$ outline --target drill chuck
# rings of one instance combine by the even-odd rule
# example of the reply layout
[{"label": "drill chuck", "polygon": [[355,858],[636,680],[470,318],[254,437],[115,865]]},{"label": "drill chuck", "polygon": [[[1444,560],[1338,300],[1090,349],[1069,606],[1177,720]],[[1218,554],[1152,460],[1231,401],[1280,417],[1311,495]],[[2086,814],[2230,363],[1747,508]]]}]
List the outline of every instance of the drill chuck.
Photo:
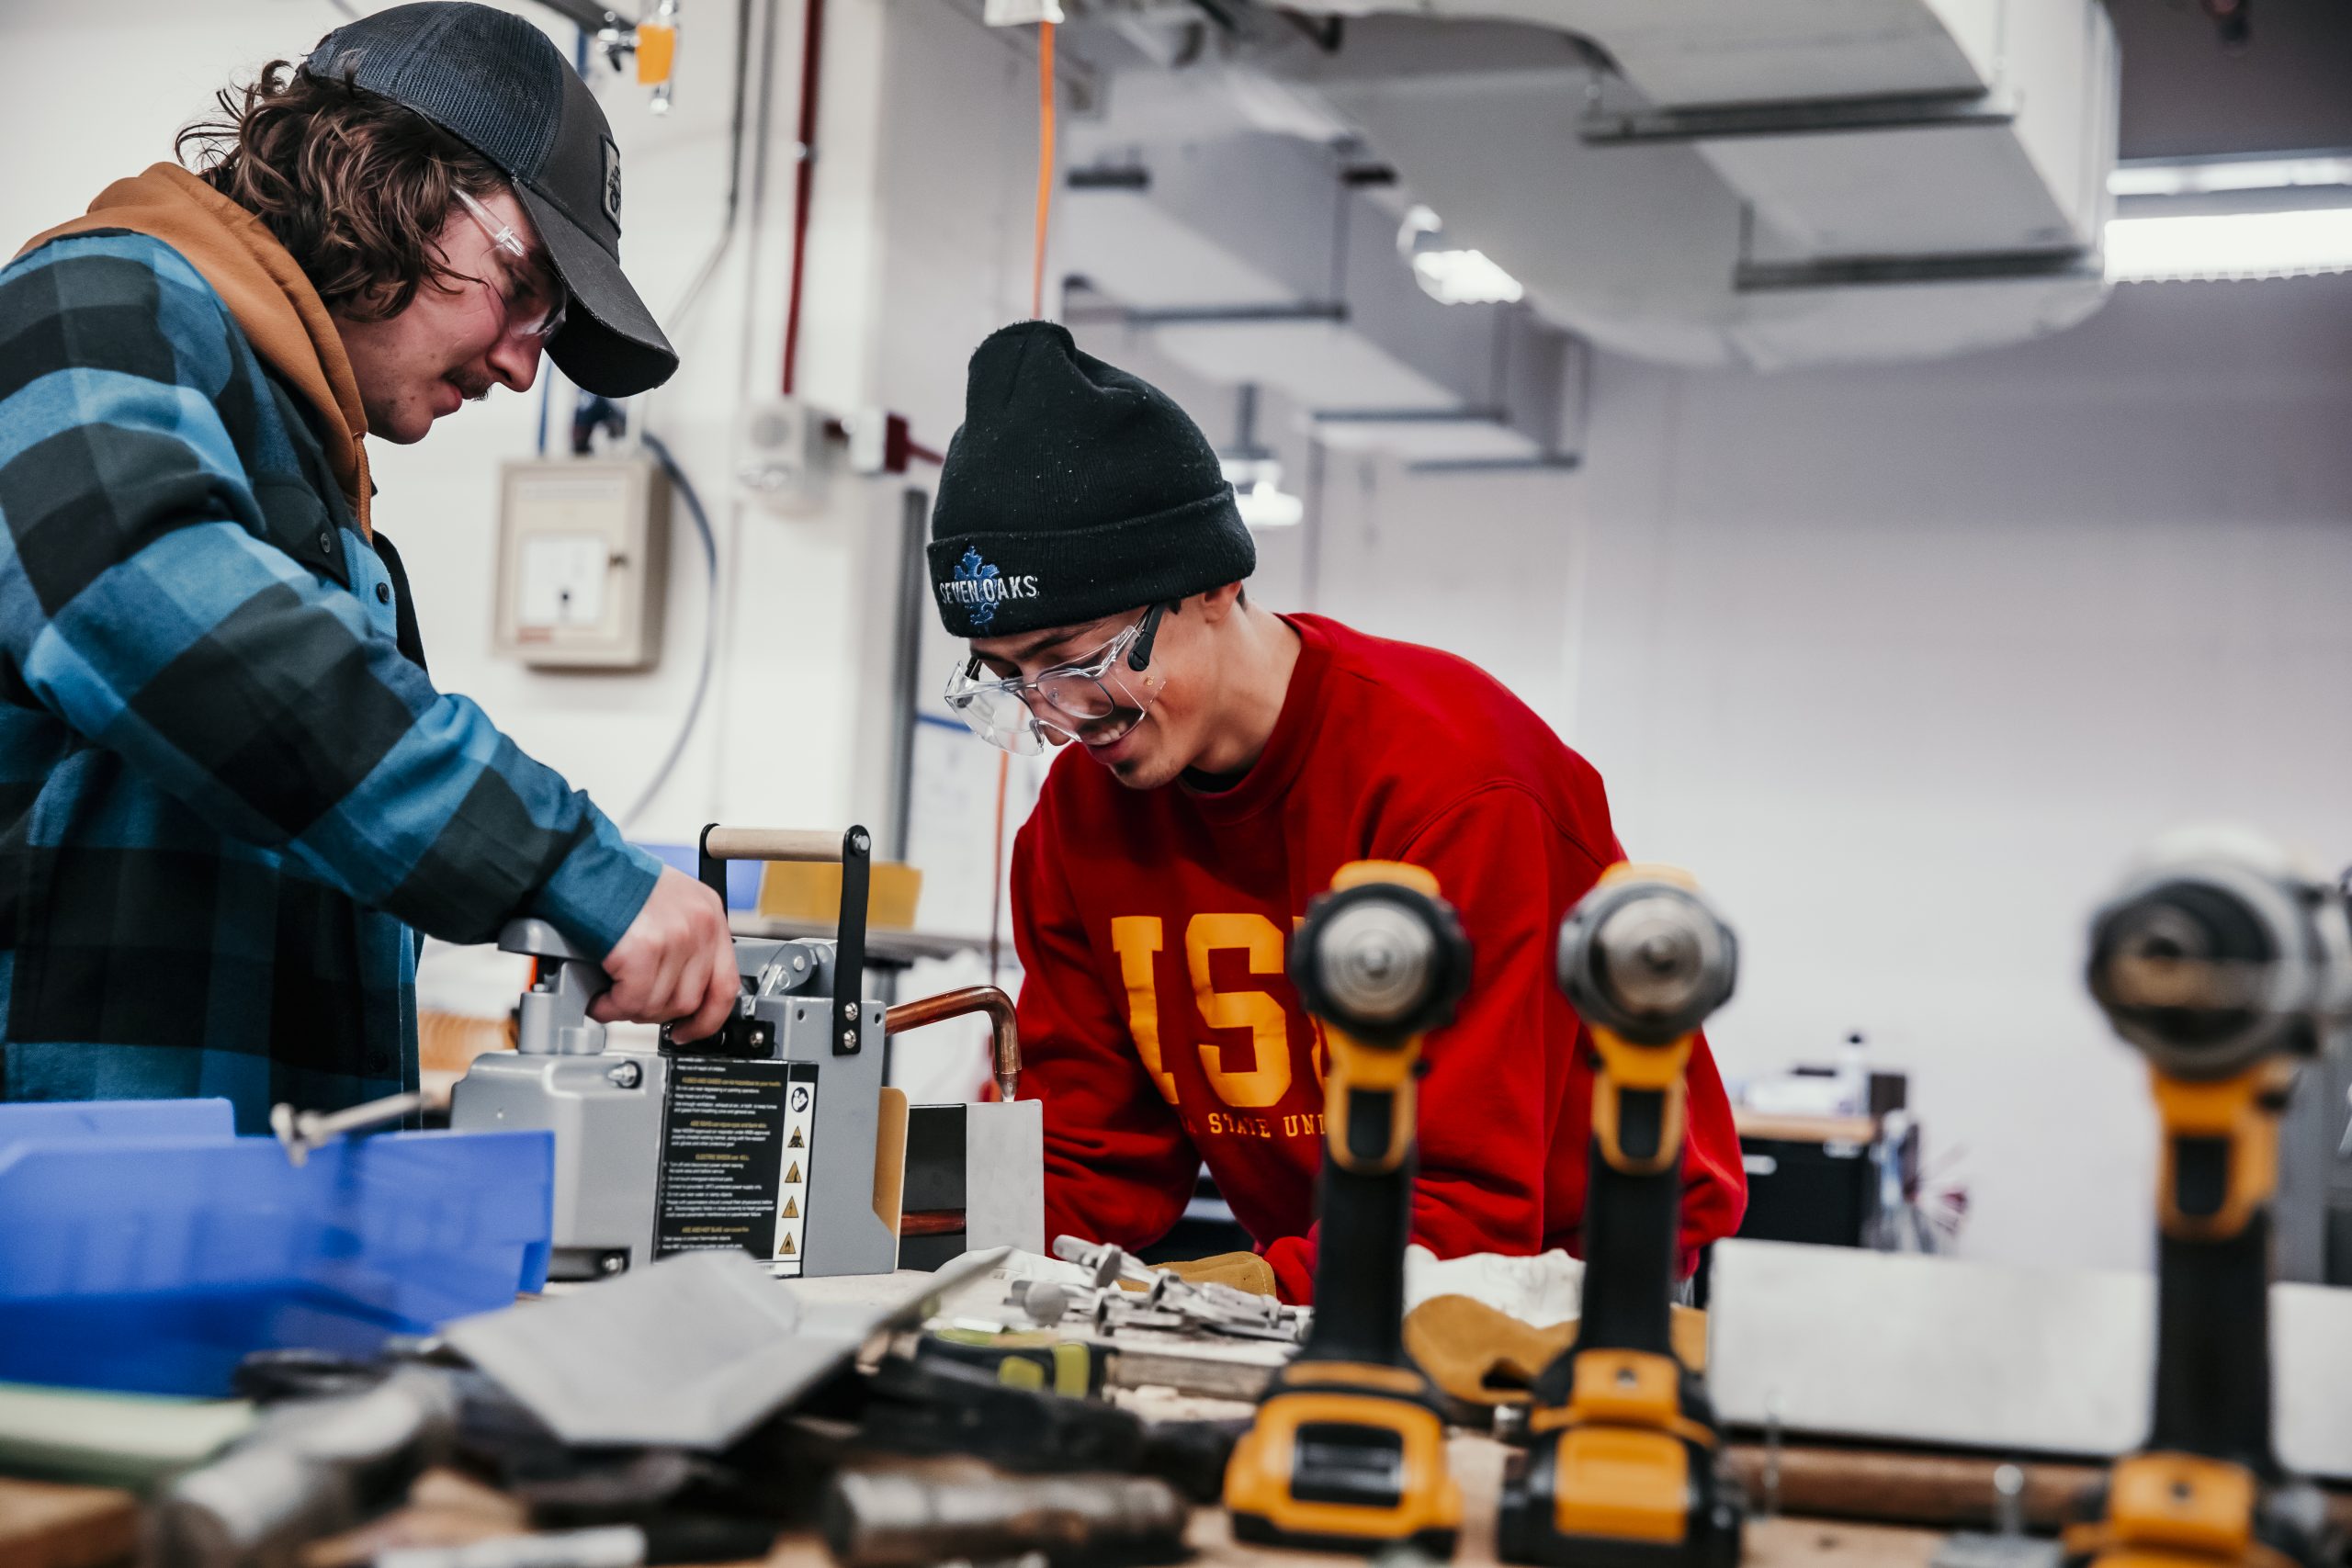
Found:
[{"label": "drill chuck", "polygon": [[1385,900],[1360,902],[1337,913],[1323,932],[1317,955],[1319,976],[1326,993],[1335,1005],[1362,1019],[1390,1021],[1408,1016],[1425,1003],[1436,976],[1437,937],[1402,907]]},{"label": "drill chuck", "polygon": [[1562,987],[1586,1021],[1637,1044],[1665,1045],[1691,1033],[1731,996],[1736,978],[1736,939],[1720,915],[1694,890],[1665,878],[1634,874],[1605,881],[1571,911],[1560,932],[1557,971]]},{"label": "drill chuck", "polygon": [[2278,851],[2249,836],[2200,834],[2175,839],[2160,849],[2093,918],[2087,971],[2089,987],[2118,1032],[2167,1074],[2190,1080],[2232,1077],[2273,1053],[2310,1055],[2330,1027],[2352,1013],[2352,934],[2341,892],[2300,874]]},{"label": "drill chuck", "polygon": [[1394,883],[1366,883],[1319,897],[1310,908],[1294,942],[1293,978],[1309,1012],[1370,1045],[1395,1046],[1449,1021],[1468,980],[1470,949],[1451,908],[1410,886]]}]

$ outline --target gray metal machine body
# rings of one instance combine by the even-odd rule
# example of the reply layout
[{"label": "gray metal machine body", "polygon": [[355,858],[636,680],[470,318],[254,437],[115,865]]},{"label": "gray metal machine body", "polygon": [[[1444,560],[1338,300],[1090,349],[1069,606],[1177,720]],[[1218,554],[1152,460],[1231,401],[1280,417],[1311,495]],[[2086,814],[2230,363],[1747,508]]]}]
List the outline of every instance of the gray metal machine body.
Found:
[{"label": "gray metal machine body", "polygon": [[[538,960],[538,981],[520,1000],[517,1051],[479,1056],[453,1091],[450,1123],[455,1131],[546,1129],[555,1134],[554,1278],[590,1278],[642,1265],[654,1256],[660,1213],[665,1101],[673,1076],[697,1060],[689,1048],[678,1055],[608,1050],[604,1027],[587,1017],[587,1006],[608,982],[598,967],[542,920],[514,921],[501,933],[500,947]],[[730,1057],[813,1066],[815,1130],[809,1140],[799,1272],[810,1276],[888,1272],[896,1264],[898,1239],[873,1209],[880,1097],[885,1066],[883,1007],[878,1001],[836,1002],[833,992],[836,942],[737,938],[734,946],[744,989],[729,1029],[736,1054]],[[842,1010],[854,1006],[857,1044],[848,1045]]]}]

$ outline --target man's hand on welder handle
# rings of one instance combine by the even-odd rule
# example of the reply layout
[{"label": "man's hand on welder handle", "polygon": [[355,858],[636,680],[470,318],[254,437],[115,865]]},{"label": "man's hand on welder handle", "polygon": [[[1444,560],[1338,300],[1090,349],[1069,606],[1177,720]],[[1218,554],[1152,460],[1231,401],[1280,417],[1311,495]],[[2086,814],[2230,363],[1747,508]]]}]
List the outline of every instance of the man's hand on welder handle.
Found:
[{"label": "man's hand on welder handle", "polygon": [[673,868],[665,866],[646,903],[602,964],[612,984],[590,1007],[590,1015],[600,1021],[676,1022],[673,1034],[678,1040],[700,1040],[718,1032],[739,996],[739,976],[723,904],[708,887]]}]

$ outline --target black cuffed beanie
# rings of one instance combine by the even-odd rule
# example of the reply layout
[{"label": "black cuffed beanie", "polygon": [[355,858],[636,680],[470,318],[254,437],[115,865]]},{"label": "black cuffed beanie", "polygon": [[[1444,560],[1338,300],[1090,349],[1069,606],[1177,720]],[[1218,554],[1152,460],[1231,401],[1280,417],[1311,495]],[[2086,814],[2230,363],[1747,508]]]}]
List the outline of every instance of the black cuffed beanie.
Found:
[{"label": "black cuffed beanie", "polygon": [[1213,447],[1193,422],[1167,396],[1142,379],[1079,351],[1065,327],[1031,321],[1004,328],[982,342],[969,363],[966,417],[945,457],[933,516],[929,557],[936,600],[948,632],[959,637],[993,637],[1087,622],[1244,580],[1255,570],[1255,548]]}]

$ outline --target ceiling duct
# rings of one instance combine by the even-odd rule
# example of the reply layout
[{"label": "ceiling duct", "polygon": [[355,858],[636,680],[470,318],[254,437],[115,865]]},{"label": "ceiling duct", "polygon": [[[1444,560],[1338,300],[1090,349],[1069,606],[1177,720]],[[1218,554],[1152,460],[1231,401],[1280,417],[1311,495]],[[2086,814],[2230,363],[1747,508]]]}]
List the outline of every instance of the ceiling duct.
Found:
[{"label": "ceiling duct", "polygon": [[1350,184],[1331,148],[1289,134],[1234,129],[1193,118],[1192,140],[1125,144],[1068,174],[1060,211],[1059,254],[1128,328],[1148,331],[1158,352],[1216,382],[1270,386],[1309,412],[1319,438],[1330,446],[1384,449],[1421,466],[1520,466],[1573,461],[1573,444],[1562,433],[1582,377],[1569,373],[1582,347],[1523,305],[1441,303],[1423,290],[1398,249],[1398,217]]},{"label": "ceiling duct", "polygon": [[1505,266],[1550,319],[1625,355],[1691,365],[1785,366],[1932,357],[2059,331],[2093,311],[2104,297],[2100,247],[2116,141],[2119,54],[2099,0],[1287,0],[1293,9],[1351,17],[1342,50],[1282,49],[1256,62],[1351,125],[1458,237]]}]

